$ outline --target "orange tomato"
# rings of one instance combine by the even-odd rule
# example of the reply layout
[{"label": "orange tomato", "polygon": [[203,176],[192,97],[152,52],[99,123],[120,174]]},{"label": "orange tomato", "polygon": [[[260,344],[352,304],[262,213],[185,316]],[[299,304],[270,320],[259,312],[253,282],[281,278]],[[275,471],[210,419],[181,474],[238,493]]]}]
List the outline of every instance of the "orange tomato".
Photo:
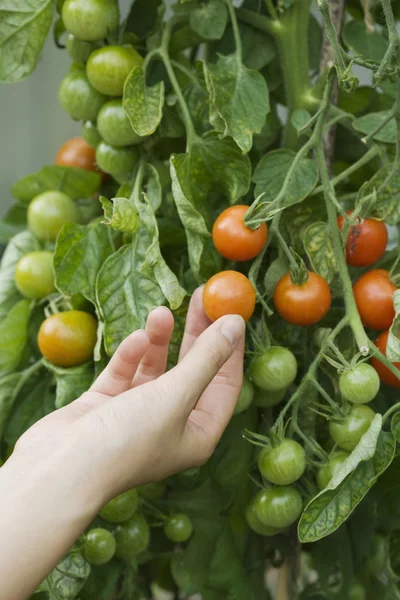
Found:
[{"label": "orange tomato", "polygon": [[238,205],[227,208],[219,215],[214,224],[212,232],[212,236],[214,244],[218,252],[227,259],[235,261],[247,261],[257,256],[262,250],[268,238],[268,234],[267,225],[264,223],[256,230],[251,229],[244,224],[244,217],[249,207],[246,205]]},{"label": "orange tomato", "polygon": [[204,288],[203,295],[203,301],[205,312],[210,320],[214,321],[225,315],[232,314],[239,314],[247,321],[252,315],[254,311],[256,302],[256,294],[253,286],[246,276],[236,271],[227,270],[219,273],[210,278]]},{"label": "orange tomato", "polygon": [[331,304],[331,292],[327,283],[320,275],[313,272],[309,272],[307,281],[303,285],[298,285],[293,282],[289,273],[285,274],[279,281],[275,289],[274,296],[274,304],[279,314],[288,322],[296,325],[307,326],[314,324],[321,320],[327,313]]}]

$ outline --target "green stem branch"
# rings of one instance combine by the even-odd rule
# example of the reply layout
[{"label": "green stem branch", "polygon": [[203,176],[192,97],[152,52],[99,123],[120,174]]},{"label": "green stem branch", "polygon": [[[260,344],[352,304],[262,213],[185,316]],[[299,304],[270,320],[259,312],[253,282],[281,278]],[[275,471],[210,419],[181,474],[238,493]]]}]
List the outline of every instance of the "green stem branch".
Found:
[{"label": "green stem branch", "polygon": [[226,0],[226,4],[227,4],[231,22],[233,31],[237,57],[242,63],[242,43],[239,29],[236,14],[235,9],[233,5],[232,0]]}]

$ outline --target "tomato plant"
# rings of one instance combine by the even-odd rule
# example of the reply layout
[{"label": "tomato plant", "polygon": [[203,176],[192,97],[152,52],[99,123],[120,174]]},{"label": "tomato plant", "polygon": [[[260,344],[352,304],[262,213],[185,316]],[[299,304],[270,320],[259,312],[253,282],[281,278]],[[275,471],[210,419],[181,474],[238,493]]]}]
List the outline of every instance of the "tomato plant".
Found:
[{"label": "tomato plant", "polygon": [[[399,323],[400,129],[400,1],[256,0],[195,0],[185,2],[94,0],[14,1],[12,15],[0,12],[0,80],[9,83],[26,78],[34,69],[49,33],[70,64],[69,70],[35,91],[43,104],[58,91],[61,106],[82,136],[67,140],[39,171],[22,176],[10,189],[15,203],[0,221],[0,240],[4,248],[0,268],[0,455],[7,459],[21,435],[41,416],[68,404],[87,390],[129,332],[145,327],[148,313],[157,306],[170,306],[176,320],[167,367],[177,364],[189,299],[196,287],[203,285],[203,308],[211,322],[227,314],[240,314],[246,321],[243,386],[230,422],[208,463],[128,491],[108,502],[41,588],[64,600],[149,599],[157,583],[183,598],[198,594],[203,600],[281,598],[398,598],[400,591],[396,529],[400,516],[396,485],[399,467],[400,361]],[[16,139],[35,148],[27,127],[19,136],[18,87],[15,92]],[[265,574],[278,568],[279,590],[265,588]]]}]

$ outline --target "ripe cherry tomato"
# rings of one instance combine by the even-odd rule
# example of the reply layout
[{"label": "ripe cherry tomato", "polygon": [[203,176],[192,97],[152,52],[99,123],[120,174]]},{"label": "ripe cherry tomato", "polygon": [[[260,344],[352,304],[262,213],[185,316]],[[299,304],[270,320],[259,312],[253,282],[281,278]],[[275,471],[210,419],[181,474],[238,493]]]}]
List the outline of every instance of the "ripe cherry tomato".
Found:
[{"label": "ripe cherry tomato", "polygon": [[97,41],[105,38],[116,30],[119,24],[119,12],[118,1],[114,0],[75,0],[65,0],[62,9],[62,18],[66,29],[80,40],[89,41]]},{"label": "ripe cherry tomato", "polygon": [[65,44],[68,52],[73,62],[78,63],[85,63],[88,59],[90,55],[96,47],[96,45],[90,42],[81,41],[76,38],[73,34],[69,33],[66,38]]},{"label": "ripe cherry tomato", "polygon": [[366,273],[357,281],[353,287],[354,294],[358,310],[362,321],[365,326],[374,329],[388,329],[392,324],[395,314],[393,303],[393,295],[397,288],[390,280],[388,271],[381,269],[375,269]]},{"label": "ripe cherry tomato", "polygon": [[254,389],[250,381],[247,377],[243,377],[243,383],[242,388],[236,405],[234,413],[235,415],[243,412],[248,409],[252,402],[254,397]]},{"label": "ripe cherry tomato", "polygon": [[257,515],[256,510],[256,502],[254,497],[247,506],[245,510],[245,516],[248,526],[257,534],[269,537],[278,534],[282,529],[265,525],[260,521]]},{"label": "ripe cherry tomato", "polygon": [[114,498],[105,505],[101,510],[99,514],[105,521],[112,523],[121,523],[131,518],[138,508],[139,502],[139,497],[136,489],[131,489]]},{"label": "ripe cherry tomato", "polygon": [[303,502],[300,493],[296,488],[289,486],[273,487],[261,490],[256,496],[255,500],[256,514],[259,520],[264,524],[271,527],[280,528],[284,528],[293,524],[299,517],[303,508]]},{"label": "ripe cherry tomato", "polygon": [[131,46],[105,46],[94,51],[89,58],[87,65],[87,76],[92,86],[102,94],[110,96],[122,96],[126,78],[135,67],[141,66],[143,59],[141,55]]},{"label": "ripe cherry tomato", "polygon": [[88,171],[96,171],[97,169],[95,159],[95,150],[91,147],[88,144],[83,137],[75,137],[66,141],[59,149],[56,156],[55,164],[62,166],[78,167]]},{"label": "ripe cherry tomato", "polygon": [[251,363],[249,372],[254,384],[259,388],[267,392],[280,392],[288,387],[295,380],[297,373],[297,362],[293,353],[287,348],[276,346],[271,346],[266,352],[261,355],[254,358]]},{"label": "ripe cherry tomato", "polygon": [[145,518],[139,513],[135,513],[130,519],[117,527],[115,533],[115,538],[117,543],[116,556],[130,561],[147,548],[150,540],[150,531],[149,526]]},{"label": "ripe cherry tomato", "polygon": [[[377,357],[373,357],[371,360],[371,364],[377,372],[381,381],[387,385],[395,388],[400,389],[400,380],[385,366],[381,363]],[[386,350],[389,333],[389,331],[385,331],[380,334],[375,343],[379,350],[386,356]],[[400,370],[400,362],[396,363],[393,363],[396,368]]]},{"label": "ripe cherry tomato", "polygon": [[260,453],[258,457],[258,465],[261,475],[268,481],[277,485],[288,485],[298,480],[304,473],[306,466],[306,456],[303,448],[296,440],[284,439],[277,446],[264,448]]},{"label": "ripe cherry tomato", "polygon": [[329,424],[329,432],[335,444],[344,450],[350,452],[356,447],[364,433],[368,430],[375,415],[375,413],[370,407],[363,405],[354,405],[347,416],[343,420],[335,421],[331,420]]},{"label": "ripe cherry tomato", "polygon": [[110,561],[114,555],[116,550],[116,542],[114,536],[108,530],[101,528],[97,528],[89,531],[86,536],[86,540],[83,549],[83,553],[86,560],[93,565],[103,565]]},{"label": "ripe cherry tomato", "polygon": [[24,297],[30,299],[40,299],[45,297],[55,291],[55,287],[53,267],[53,253],[49,251],[36,251],[27,254],[22,257],[17,264],[15,275],[15,281],[17,288]]},{"label": "ripe cherry tomato", "polygon": [[333,454],[328,463],[327,463],[320,468],[317,473],[317,483],[320,490],[325,489],[331,480],[338,470],[341,464],[347,459],[350,454],[344,451],[338,451]]},{"label": "ripe cherry tomato", "polygon": [[190,519],[186,514],[182,513],[178,513],[169,517],[164,526],[164,532],[167,538],[172,541],[176,543],[181,543],[187,541],[191,537],[193,530],[193,525]]},{"label": "ripe cherry tomato", "polygon": [[256,302],[256,296],[254,288],[248,278],[239,272],[227,270],[219,273],[210,278],[204,288],[203,295],[203,301],[205,312],[210,320],[214,321],[225,315],[232,314],[239,314],[247,321],[252,315],[254,311]]},{"label": "ripe cherry tomato", "polygon": [[73,119],[85,121],[96,121],[97,115],[101,107],[107,98],[98,91],[90,84],[85,71],[79,68],[74,68],[62,79],[59,89],[59,99],[62,107]]},{"label": "ripe cherry tomato", "polygon": [[139,143],[144,139],[134,132],[127,115],[123,107],[121,99],[114,99],[105,103],[98,114],[97,121],[97,127],[100,134],[106,143],[115,146],[127,146]]},{"label": "ripe cherry tomato", "polygon": [[59,232],[64,225],[70,223],[77,223],[80,219],[79,209],[73,200],[65,193],[54,190],[41,193],[33,199],[29,205],[27,215],[28,225],[31,231],[41,240],[54,242]]},{"label": "ripe cherry tomato", "polygon": [[303,326],[310,326],[320,321],[328,313],[331,303],[331,294],[329,286],[321,276],[313,272],[309,272],[307,281],[299,286],[293,282],[289,273],[286,274],[279,280],[274,293],[274,303],[277,310],[284,320],[293,324]]},{"label": "ripe cherry tomato", "polygon": [[227,259],[235,261],[247,261],[257,256],[263,248],[267,240],[268,234],[267,225],[264,223],[256,230],[251,229],[244,224],[244,217],[249,207],[246,205],[236,205],[228,208],[221,213],[216,220],[213,227],[212,234],[214,244],[218,252]]},{"label": "ripe cherry tomato", "polygon": [[82,136],[86,142],[91,148],[95,149],[102,140],[102,139],[95,124],[90,121],[86,121],[82,127]]},{"label": "ripe cherry tomato", "polygon": [[339,388],[342,395],[346,400],[355,404],[365,404],[371,402],[378,393],[380,385],[380,380],[377,371],[370,365],[366,363],[362,363],[357,365],[350,370],[340,375],[339,382]]},{"label": "ripe cherry tomato", "polygon": [[97,322],[91,314],[81,311],[73,310],[55,314],[44,320],[39,330],[38,339],[39,348],[43,356],[50,362],[61,367],[70,367],[79,365],[88,361],[92,358],[93,352],[97,339]]},{"label": "ripe cherry tomato", "polygon": [[[346,244],[346,260],[347,264],[357,267],[363,267],[371,265],[378,261],[384,255],[388,240],[388,235],[386,227],[383,222],[373,219],[360,219],[357,223],[350,228]],[[345,220],[343,216],[339,216],[337,221],[339,229],[343,230]],[[350,216],[353,211],[347,211],[346,214]]]},{"label": "ripe cherry tomato", "polygon": [[97,146],[96,153],[96,161],[99,168],[103,171],[113,176],[117,181],[121,182],[132,174],[139,158],[139,154],[137,149],[133,147],[120,148],[112,146],[103,141]]}]

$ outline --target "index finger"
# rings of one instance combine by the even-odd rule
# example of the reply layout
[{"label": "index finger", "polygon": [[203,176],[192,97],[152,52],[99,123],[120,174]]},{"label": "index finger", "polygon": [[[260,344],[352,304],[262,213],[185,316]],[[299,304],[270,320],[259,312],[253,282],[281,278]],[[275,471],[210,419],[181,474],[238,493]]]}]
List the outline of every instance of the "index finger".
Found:
[{"label": "index finger", "polygon": [[180,350],[179,361],[183,359],[191,348],[197,339],[211,324],[211,322],[206,315],[204,310],[202,297],[204,285],[195,290],[191,298],[188,311],[185,328]]}]

